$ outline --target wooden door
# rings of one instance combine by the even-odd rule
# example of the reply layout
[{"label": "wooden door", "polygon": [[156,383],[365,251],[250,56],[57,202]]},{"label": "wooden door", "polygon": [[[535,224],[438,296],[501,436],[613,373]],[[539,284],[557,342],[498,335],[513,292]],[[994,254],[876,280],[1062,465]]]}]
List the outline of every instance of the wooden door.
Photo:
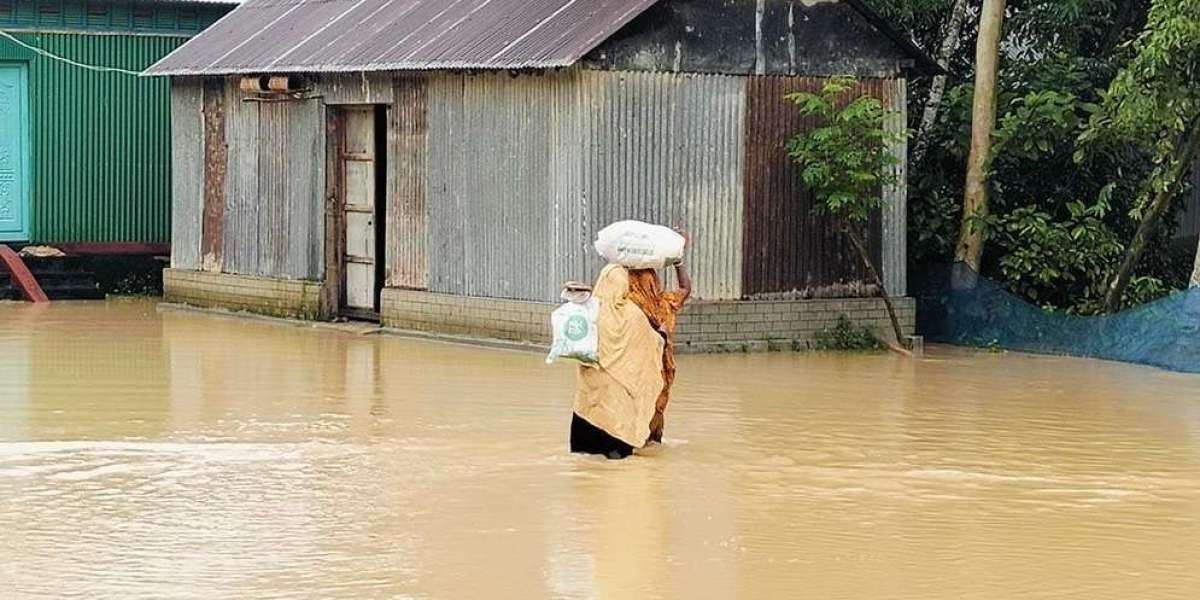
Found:
[{"label": "wooden door", "polygon": [[29,124],[26,87],[26,66],[0,63],[0,241],[28,241],[30,236],[29,225],[30,176],[29,159]]},{"label": "wooden door", "polygon": [[374,107],[344,109],[343,140],[341,157],[343,208],[344,240],[343,273],[344,307],[353,310],[377,312],[377,260],[376,243],[377,165],[375,127],[376,112]]}]

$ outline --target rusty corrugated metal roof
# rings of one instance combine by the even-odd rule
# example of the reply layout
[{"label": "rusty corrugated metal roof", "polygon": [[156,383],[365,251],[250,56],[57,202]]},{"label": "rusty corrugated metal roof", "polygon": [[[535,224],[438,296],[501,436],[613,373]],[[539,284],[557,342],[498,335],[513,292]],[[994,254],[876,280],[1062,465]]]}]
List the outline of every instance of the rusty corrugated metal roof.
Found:
[{"label": "rusty corrugated metal roof", "polygon": [[148,75],[205,75],[284,72],[326,72],[451,69],[505,69],[561,67],[572,64],[658,0],[247,0],[223,19],[144,72]]}]

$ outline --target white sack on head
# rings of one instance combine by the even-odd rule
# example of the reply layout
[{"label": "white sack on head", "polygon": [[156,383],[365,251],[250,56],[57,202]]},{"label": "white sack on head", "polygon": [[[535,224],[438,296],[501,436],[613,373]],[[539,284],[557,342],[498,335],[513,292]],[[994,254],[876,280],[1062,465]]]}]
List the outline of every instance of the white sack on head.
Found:
[{"label": "white sack on head", "polygon": [[599,254],[610,263],[616,264],[632,269],[661,269],[682,259],[686,242],[682,235],[666,227],[631,220],[614,223],[600,231],[594,245]]}]

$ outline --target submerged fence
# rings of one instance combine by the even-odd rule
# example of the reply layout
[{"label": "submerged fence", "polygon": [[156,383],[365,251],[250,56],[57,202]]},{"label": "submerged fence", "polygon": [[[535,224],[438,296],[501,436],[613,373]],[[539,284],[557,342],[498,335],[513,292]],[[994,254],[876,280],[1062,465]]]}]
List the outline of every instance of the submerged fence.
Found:
[{"label": "submerged fence", "polygon": [[923,277],[918,289],[918,330],[930,341],[972,346],[990,346],[1030,352],[1107,359],[1155,366],[1181,372],[1200,373],[1200,288],[1179,292],[1155,302],[1112,315],[1100,316],[1074,316],[1046,311],[1021,299],[994,282],[980,276],[960,264]]}]

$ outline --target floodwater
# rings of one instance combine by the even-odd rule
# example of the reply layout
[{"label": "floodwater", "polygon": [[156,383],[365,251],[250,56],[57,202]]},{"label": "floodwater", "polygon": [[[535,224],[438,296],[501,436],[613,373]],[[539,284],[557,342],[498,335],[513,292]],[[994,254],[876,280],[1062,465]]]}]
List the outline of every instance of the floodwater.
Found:
[{"label": "floodwater", "polygon": [[545,366],[538,355],[191,312],[161,311],[145,300],[39,306],[0,304],[0,584],[4,598],[609,598],[1030,599],[1149,600],[1200,596],[1200,378],[1105,362],[935,348],[920,362],[885,356],[774,355],[683,357],[664,449],[617,464],[564,453],[573,375],[569,365]]}]

